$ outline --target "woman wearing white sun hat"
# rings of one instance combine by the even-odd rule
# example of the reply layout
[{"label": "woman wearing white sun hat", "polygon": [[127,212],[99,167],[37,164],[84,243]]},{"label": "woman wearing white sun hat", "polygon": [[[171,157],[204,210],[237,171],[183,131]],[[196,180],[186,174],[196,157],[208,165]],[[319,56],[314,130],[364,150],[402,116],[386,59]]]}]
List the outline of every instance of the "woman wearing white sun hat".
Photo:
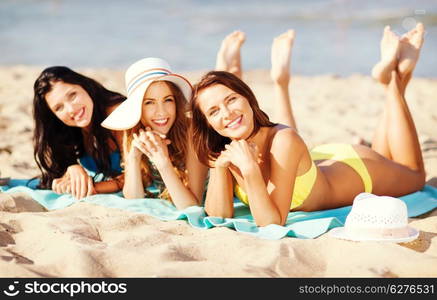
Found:
[{"label": "woman wearing white sun hat", "polygon": [[[103,127],[118,130],[126,130],[124,147],[128,149],[136,144],[140,150],[146,148],[148,143],[143,143],[134,138],[135,132],[139,132],[139,138],[147,133],[141,133],[143,129],[134,128],[140,126],[141,110],[132,108],[141,106],[144,94],[150,85],[158,80],[163,80],[174,83],[182,92],[188,101],[191,97],[192,89],[190,83],[184,78],[171,72],[167,62],[156,58],[147,58],[139,61],[130,66],[126,73],[126,83],[128,99],[102,123]],[[290,126],[296,128],[296,124],[292,112],[288,96],[289,62],[294,36],[294,31],[290,30],[274,39],[272,46],[272,65],[271,74],[275,89],[275,101],[282,104],[278,117]],[[245,39],[245,34],[240,31],[234,31],[225,37],[217,54],[216,70],[222,70],[231,72],[240,77],[242,76],[240,49]],[[204,189],[206,166],[198,164],[198,161],[190,147],[188,152],[191,162],[186,165],[188,173],[190,191],[196,191],[195,195],[201,195]],[[127,178],[124,190],[125,197],[130,198],[143,196],[143,185],[138,178],[140,172],[136,166],[131,173],[129,166],[138,165],[138,159],[133,159],[134,163],[130,164],[125,160],[125,164]],[[147,126],[155,132],[152,136],[158,139],[162,139],[157,132],[164,133],[167,139],[170,139],[173,146],[177,144],[170,135],[177,130],[171,130],[167,133],[165,127],[171,127],[173,123],[158,118],[158,122],[149,122]],[[147,164],[143,157],[143,164],[146,174],[153,172],[156,179],[159,172],[153,165]],[[170,188],[164,189],[164,180],[155,180],[155,185],[159,185],[163,191],[162,196],[169,197],[168,192],[172,193]],[[176,118],[175,128],[180,127],[176,123],[184,123],[185,115]],[[177,183],[176,191],[185,190],[179,184],[180,180],[171,180]],[[151,183],[150,179],[143,175],[146,186]],[[178,172],[182,174],[184,169],[180,168]],[[177,193],[182,196],[186,193]],[[183,132],[185,137],[185,130],[179,130]],[[189,169],[194,166],[194,171]],[[149,108],[144,111],[151,111]],[[142,152],[147,155],[146,151]]]},{"label": "woman wearing white sun hat", "polygon": [[125,181],[123,192],[125,198],[141,198],[149,196],[164,198],[172,201],[178,209],[201,204],[207,170],[198,160],[189,140],[188,133],[188,119],[186,115],[186,103],[191,99],[192,87],[188,80],[181,76],[172,72],[168,63],[164,59],[148,57],[137,61],[128,68],[125,75],[127,99],[102,122],[103,127],[114,130],[124,130],[123,141],[123,157],[125,173]]}]

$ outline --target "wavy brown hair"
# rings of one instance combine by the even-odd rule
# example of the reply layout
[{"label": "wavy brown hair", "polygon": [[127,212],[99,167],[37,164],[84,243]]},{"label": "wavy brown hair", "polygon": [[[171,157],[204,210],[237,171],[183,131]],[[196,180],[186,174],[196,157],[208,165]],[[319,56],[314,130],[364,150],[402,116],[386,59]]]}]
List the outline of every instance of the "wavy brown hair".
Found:
[{"label": "wavy brown hair", "polygon": [[278,124],[270,121],[268,115],[262,111],[254,94],[248,85],[236,76],[231,73],[223,71],[210,71],[202,77],[198,83],[194,87],[194,93],[192,101],[190,103],[190,108],[192,115],[192,120],[190,129],[192,137],[194,148],[199,159],[204,164],[210,166],[210,162],[216,160],[220,153],[225,149],[225,145],[232,141],[229,137],[222,136],[213,129],[208,122],[206,117],[200,109],[198,95],[203,90],[214,85],[220,84],[225,86],[247,99],[253,111],[254,121],[254,128],[249,137],[255,135],[261,127],[272,127]]},{"label": "wavy brown hair", "polygon": [[[182,92],[174,83],[167,81],[162,81],[169,87],[174,96],[176,107],[176,115],[174,123],[170,129],[166,136],[171,142],[168,146],[168,150],[171,162],[174,167],[177,174],[184,184],[187,185],[187,176],[185,167],[188,145],[187,135],[188,131],[188,118],[186,114],[186,104],[187,102]],[[138,133],[140,129],[145,129],[145,126],[140,122],[134,127],[124,131],[123,138],[123,158],[127,154],[131,146],[133,139],[133,134]],[[154,179],[158,179],[153,176],[152,169],[147,156],[143,155],[141,161],[142,177],[143,183],[145,187],[151,185]],[[166,187],[159,195],[160,198],[172,200]]]}]

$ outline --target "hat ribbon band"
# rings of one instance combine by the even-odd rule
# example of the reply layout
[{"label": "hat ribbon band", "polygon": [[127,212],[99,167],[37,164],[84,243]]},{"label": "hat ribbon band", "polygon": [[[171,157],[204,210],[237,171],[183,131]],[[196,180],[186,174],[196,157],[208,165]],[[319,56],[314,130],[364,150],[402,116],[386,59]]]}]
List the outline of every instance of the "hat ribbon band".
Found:
[{"label": "hat ribbon band", "polygon": [[131,84],[129,86],[127,89],[127,94],[130,94],[132,90],[136,89],[137,86],[143,83],[145,78],[152,76],[156,77],[157,76],[162,76],[170,74],[167,72],[159,71],[155,71],[157,72],[153,72],[147,73],[143,75],[137,79]]},{"label": "hat ribbon band", "polygon": [[399,238],[408,237],[409,234],[408,227],[404,226],[406,227],[388,228],[366,228],[348,227],[347,226],[346,231],[349,235],[353,236],[352,235],[358,236],[364,238]]}]

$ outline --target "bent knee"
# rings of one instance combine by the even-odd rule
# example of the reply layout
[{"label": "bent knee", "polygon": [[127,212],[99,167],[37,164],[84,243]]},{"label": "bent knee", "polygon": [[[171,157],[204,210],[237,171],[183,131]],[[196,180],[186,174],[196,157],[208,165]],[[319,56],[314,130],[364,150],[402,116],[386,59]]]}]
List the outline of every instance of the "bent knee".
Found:
[{"label": "bent knee", "polygon": [[426,171],[424,170],[418,170],[417,173],[417,182],[418,190],[422,190],[426,183]]},{"label": "bent knee", "polygon": [[410,193],[416,192],[422,190],[424,187],[426,183],[426,172],[422,170],[416,170],[418,171],[413,171],[413,176],[410,178],[408,186],[409,187],[407,192]]}]

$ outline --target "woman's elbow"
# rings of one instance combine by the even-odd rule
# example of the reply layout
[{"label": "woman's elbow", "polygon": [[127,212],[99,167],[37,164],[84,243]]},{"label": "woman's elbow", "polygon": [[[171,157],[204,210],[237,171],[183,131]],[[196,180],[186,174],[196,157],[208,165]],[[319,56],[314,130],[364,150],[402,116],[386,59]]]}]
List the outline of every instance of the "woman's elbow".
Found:
[{"label": "woman's elbow", "polygon": [[129,191],[124,191],[123,189],[123,197],[126,199],[139,199],[144,198],[144,193],[136,193]]},{"label": "woman's elbow", "polygon": [[229,211],[223,210],[212,209],[207,207],[205,207],[205,211],[208,216],[213,217],[227,218],[231,218],[233,217],[233,213]]},{"label": "woman's elbow", "polygon": [[198,203],[197,199],[190,201],[182,203],[183,204],[177,204],[173,202],[173,206],[174,204],[176,208],[178,210],[183,210],[189,207],[195,206],[199,206],[199,203]]},{"label": "woman's elbow", "polygon": [[255,219],[255,222],[258,227],[262,227],[274,224],[275,225],[285,226],[284,225],[286,221],[286,218],[282,218],[279,216],[271,216],[266,218],[266,217]]}]

